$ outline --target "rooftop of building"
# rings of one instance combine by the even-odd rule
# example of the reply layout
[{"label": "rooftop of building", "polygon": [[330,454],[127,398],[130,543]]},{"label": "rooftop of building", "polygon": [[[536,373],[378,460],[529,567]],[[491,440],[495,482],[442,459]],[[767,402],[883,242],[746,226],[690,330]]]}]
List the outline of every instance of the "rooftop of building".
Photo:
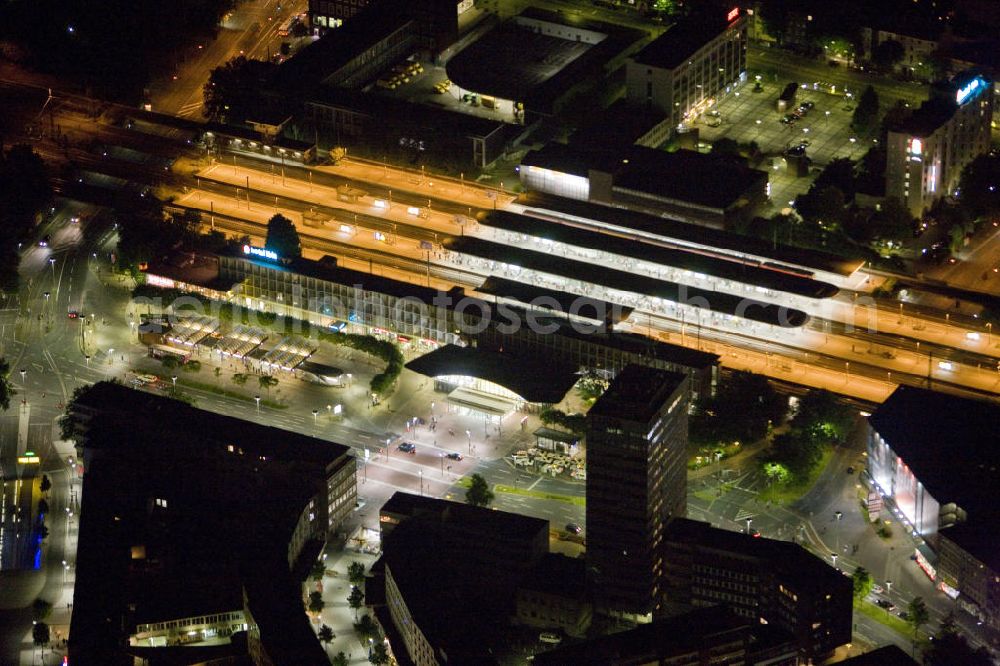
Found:
[{"label": "rooftop of building", "polygon": [[644,65],[666,69],[673,69],[683,64],[714,39],[731,27],[739,23],[739,19],[728,20],[726,12],[713,13],[710,15],[700,14],[680,19],[659,37],[648,45],[634,57],[636,62]]},{"label": "rooftop of building", "polygon": [[557,553],[546,553],[532,569],[521,584],[519,588],[582,601],[587,598],[586,579],[586,560],[582,557],[571,557]]},{"label": "rooftop of building", "polygon": [[679,373],[632,364],[627,366],[615,376],[609,387],[597,400],[588,412],[588,416],[599,416],[623,419],[645,423],[650,421],[663,407],[665,402],[681,388],[685,385],[686,375]]},{"label": "rooftop of building", "polygon": [[394,3],[372,2],[354,16],[348,19],[338,28],[330,31],[279,66],[271,80],[271,86],[284,94],[301,95],[320,86],[331,75],[362,53],[412,21],[410,16],[400,11]]},{"label": "rooftop of building", "polygon": [[[594,344],[599,344],[615,349],[634,354],[653,360],[660,361],[698,370],[705,370],[719,365],[720,359],[719,355],[665,342],[661,340],[637,333],[599,329],[589,330],[577,324],[567,322],[565,317],[538,312],[536,320],[553,330],[552,334]],[[527,311],[519,308],[513,308],[514,312],[522,319],[526,319]],[[493,312],[493,304],[485,303],[490,316],[499,318],[499,314]]]},{"label": "rooftop of building", "polygon": [[606,322],[619,323],[629,317],[634,309],[630,307],[613,304],[599,299],[559,290],[548,289],[530,284],[490,275],[480,287],[476,288],[475,292],[515,300],[528,307],[538,308],[589,319],[602,324]]},{"label": "rooftop of building", "polygon": [[600,637],[537,654],[533,662],[539,666],[605,666],[622,664],[659,663],[660,658],[669,656],[682,651],[716,647],[722,639],[743,640],[747,646],[750,627],[749,620],[739,617],[722,605],[693,610],[685,614],[640,625],[633,629]]},{"label": "rooftop of building", "polygon": [[944,529],[940,532],[996,571],[1000,571],[1000,552],[996,547],[996,533],[1000,525],[1000,509],[997,505],[995,489],[1000,482],[1000,404],[913,387],[899,386],[869,418],[870,424],[931,495],[941,504],[954,503],[967,512],[968,522]]},{"label": "rooftop of building", "polygon": [[967,70],[957,74],[950,80],[935,83],[932,87],[932,96],[909,116],[890,126],[891,131],[908,134],[913,136],[925,138],[931,135],[950,120],[962,105],[976,99],[983,94],[989,94],[993,84],[977,70]]},{"label": "rooftop of building", "polygon": [[407,363],[405,368],[428,377],[454,376],[473,377],[494,383],[507,389],[529,402],[554,404],[562,401],[578,379],[575,366],[558,362],[540,354],[516,353],[484,350],[477,347],[464,347],[449,344],[438,348]]},{"label": "rooftop of building", "polygon": [[839,662],[839,666],[915,666],[919,664],[897,645],[888,645],[854,657]]},{"label": "rooftop of building", "polygon": [[586,147],[591,150],[615,153],[628,149],[653,128],[665,120],[661,113],[631,105],[624,99],[619,99],[604,110],[588,116],[587,124],[574,132],[568,139],[568,146]]},{"label": "rooftop of building", "polygon": [[674,199],[712,208],[725,209],[737,204],[753,188],[763,188],[768,179],[766,172],[748,167],[739,157],[705,154],[689,150],[670,152],[638,146],[628,146],[615,150],[596,150],[587,144],[566,145],[553,142],[540,149],[528,153],[521,161],[522,165],[539,167],[583,177],[587,177],[591,170],[612,174],[614,188],[631,190],[667,199]]},{"label": "rooftop of building", "polygon": [[[166,433],[172,436],[172,452],[179,455],[182,451],[214,449],[227,454],[229,445],[236,446],[249,456],[262,456],[270,460],[317,464],[326,467],[347,456],[350,450],[347,446],[290,431],[203,410],[171,398],[130,388],[111,382],[99,382],[92,385],[74,400],[75,407],[97,412],[102,431],[131,431]],[[131,439],[104,438],[86,443],[89,448],[118,449],[139,444]]]},{"label": "rooftop of building", "polygon": [[[103,382],[88,388],[78,400],[88,413],[85,449],[114,453],[88,458],[87,491],[83,496],[72,630],[74,663],[115,664],[123,637],[135,623],[171,620],[242,609],[244,587],[258,589],[250,598],[267,649],[304,665],[319,665],[324,654],[301,609],[301,594],[288,569],[287,546],[303,508],[325,485],[309,477],[315,457],[305,441],[290,433],[260,426],[274,441],[261,449],[250,436],[242,453],[244,432],[232,430],[234,419],[212,415],[204,419],[195,409],[177,402],[182,410],[161,404],[175,401]],[[224,453],[216,444],[231,441],[238,449]],[[346,450],[333,443],[330,450]]]},{"label": "rooftop of building", "polygon": [[791,542],[753,536],[749,534],[714,527],[708,523],[685,518],[673,518],[664,531],[664,541],[720,551],[766,562],[770,568],[781,567],[783,574],[788,581],[800,584],[807,588],[832,589],[836,586],[850,591],[851,584],[848,578],[798,544]]},{"label": "rooftop of building", "polygon": [[709,228],[672,219],[652,216],[623,209],[533,192],[519,196],[519,202],[530,208],[534,207],[551,210],[679,240],[717,248],[735,253],[739,256],[752,255],[815,270],[819,270],[847,277],[857,272],[866,263],[860,259],[846,259],[829,253],[773,243],[759,238]]},{"label": "rooftop of building", "polygon": [[381,507],[380,512],[385,513],[410,516],[429,516],[442,523],[465,530],[471,530],[493,534],[498,539],[531,537],[541,532],[548,533],[549,521],[514,513],[473,506],[465,503],[433,498],[397,491]]},{"label": "rooftop of building", "polygon": [[808,316],[800,310],[718,291],[712,291],[600,265],[596,265],[538,251],[505,245],[473,236],[449,237],[442,244],[445,249],[485,260],[559,276],[571,280],[594,284],[624,292],[630,292],[677,303],[685,303],[713,312],[785,328],[799,327],[808,320]]},{"label": "rooftop of building", "polygon": [[[310,90],[306,99],[306,104],[326,105],[347,109],[376,118],[389,118],[396,122],[404,121],[409,125],[417,125],[429,129],[447,129],[450,133],[477,138],[488,137],[498,132],[520,131],[519,126],[511,126],[501,121],[461,112],[435,105],[411,103],[403,99],[375,94],[367,94],[361,91],[321,86]],[[335,30],[328,34],[336,34]]]},{"label": "rooftop of building", "polygon": [[675,247],[668,247],[648,241],[609,234],[506,211],[492,211],[480,216],[480,224],[540,239],[651,262],[721,279],[734,281],[811,298],[830,298],[840,291],[831,284],[808,278],[774,270],[764,267],[712,256]]},{"label": "rooftop of building", "polygon": [[[571,22],[558,13],[530,6],[516,16],[501,23],[452,57],[447,66],[448,78],[465,90],[523,103],[533,111],[550,112],[554,101],[562,96],[592,70],[602,66],[632,43],[639,40],[646,33],[575,16]],[[535,28],[540,24],[548,24],[557,34],[562,27],[567,31],[564,36],[545,34]],[[589,41],[577,39],[569,34],[572,30],[584,30],[593,38]]]}]

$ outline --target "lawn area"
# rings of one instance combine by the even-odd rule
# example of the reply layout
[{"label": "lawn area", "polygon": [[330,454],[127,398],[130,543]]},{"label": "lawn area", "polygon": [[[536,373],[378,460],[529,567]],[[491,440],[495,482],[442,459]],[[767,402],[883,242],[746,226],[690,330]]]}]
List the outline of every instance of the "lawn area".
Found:
[{"label": "lawn area", "polygon": [[[854,610],[861,613],[899,633],[911,640],[913,635],[912,626],[894,614],[887,611],[866,600],[859,603],[854,603]],[[927,635],[922,631],[918,633],[918,637],[921,642],[927,640]]]},{"label": "lawn area", "polygon": [[822,458],[806,479],[784,483],[773,484],[760,493],[759,500],[772,502],[786,505],[794,502],[801,498],[814,484],[829,463],[833,455],[833,448],[828,446],[824,448]]},{"label": "lawn area", "polygon": [[[546,499],[566,502],[580,506],[585,506],[585,497],[569,496],[537,491],[500,484],[491,485],[492,492],[518,495],[540,499]],[[471,485],[471,478],[467,476],[456,481],[455,485],[464,488],[469,488]]]},{"label": "lawn area", "polygon": [[[189,379],[182,376],[178,376],[177,382],[178,386],[191,388],[251,403],[255,402],[254,398],[247,394],[240,392],[228,390],[222,388],[214,384]],[[261,399],[261,406],[276,409],[286,409],[288,405],[279,403],[268,399]],[[160,377],[163,382],[167,384],[171,381],[169,377]]]}]

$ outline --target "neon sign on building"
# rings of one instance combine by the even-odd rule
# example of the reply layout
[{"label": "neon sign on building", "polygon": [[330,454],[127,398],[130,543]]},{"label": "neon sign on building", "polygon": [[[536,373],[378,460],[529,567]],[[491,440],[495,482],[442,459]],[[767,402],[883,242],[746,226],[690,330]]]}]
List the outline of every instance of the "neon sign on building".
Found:
[{"label": "neon sign on building", "polygon": [[735,7],[728,12],[727,17],[727,22],[731,22],[735,20],[739,17],[739,11],[740,13],[739,7]]},{"label": "neon sign on building", "polygon": [[252,246],[245,244],[242,249],[244,254],[258,257],[274,261],[278,261],[279,258],[276,252],[263,248]]},{"label": "neon sign on building", "polygon": [[985,83],[981,78],[977,77],[958,90],[956,94],[956,102],[960,105],[964,103]]}]

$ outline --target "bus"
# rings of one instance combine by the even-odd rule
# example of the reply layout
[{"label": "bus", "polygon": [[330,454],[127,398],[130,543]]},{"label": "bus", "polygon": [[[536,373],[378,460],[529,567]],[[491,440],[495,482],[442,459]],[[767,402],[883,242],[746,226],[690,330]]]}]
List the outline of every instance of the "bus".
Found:
[{"label": "bus", "polygon": [[190,357],[190,353],[180,349],[164,345],[156,344],[150,346],[149,350],[149,354],[152,358],[161,359],[168,357],[172,357],[177,359],[181,365],[186,364]]}]

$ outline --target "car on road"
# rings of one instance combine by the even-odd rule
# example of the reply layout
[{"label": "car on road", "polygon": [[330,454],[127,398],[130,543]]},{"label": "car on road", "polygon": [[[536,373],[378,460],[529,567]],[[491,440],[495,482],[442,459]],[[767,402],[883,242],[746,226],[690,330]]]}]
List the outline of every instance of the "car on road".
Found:
[{"label": "car on road", "polygon": [[786,150],[786,155],[791,156],[800,156],[805,153],[806,147],[802,145],[791,147]]},{"label": "car on road", "polygon": [[854,474],[855,472],[855,468],[852,466],[848,466],[846,470],[847,474]]},{"label": "car on road", "polygon": [[896,608],[895,604],[885,599],[878,599],[875,604],[888,612],[893,612]]},{"label": "car on road", "polygon": [[876,594],[881,594],[885,591],[884,590],[881,585],[875,584],[874,584],[871,591]]},{"label": "car on road", "polygon": [[408,442],[404,442],[398,446],[398,450],[402,452],[408,453],[412,455],[416,453],[416,446],[412,443]]},{"label": "car on road", "polygon": [[566,526],[566,531],[572,534],[578,535],[582,533],[582,527],[577,524],[573,523],[568,523]]},{"label": "car on road", "polygon": [[814,103],[810,101],[805,101],[799,108],[803,108],[808,111],[814,108]]},{"label": "car on road", "polygon": [[908,613],[906,610],[902,610],[897,613],[899,618],[904,619],[902,620],[907,621],[909,617]]},{"label": "car on road", "polygon": [[464,458],[463,457],[460,453],[455,452],[451,452],[446,455],[447,458],[451,460],[460,461]]},{"label": "car on road", "polygon": [[51,236],[47,234],[42,237],[42,238],[38,243],[40,247],[48,247],[51,241]]},{"label": "car on road", "polygon": [[784,124],[792,124],[798,120],[796,116],[792,114],[787,114],[780,120]]},{"label": "car on road", "polygon": [[79,310],[72,309],[67,312],[68,319],[78,319],[80,316]]}]

